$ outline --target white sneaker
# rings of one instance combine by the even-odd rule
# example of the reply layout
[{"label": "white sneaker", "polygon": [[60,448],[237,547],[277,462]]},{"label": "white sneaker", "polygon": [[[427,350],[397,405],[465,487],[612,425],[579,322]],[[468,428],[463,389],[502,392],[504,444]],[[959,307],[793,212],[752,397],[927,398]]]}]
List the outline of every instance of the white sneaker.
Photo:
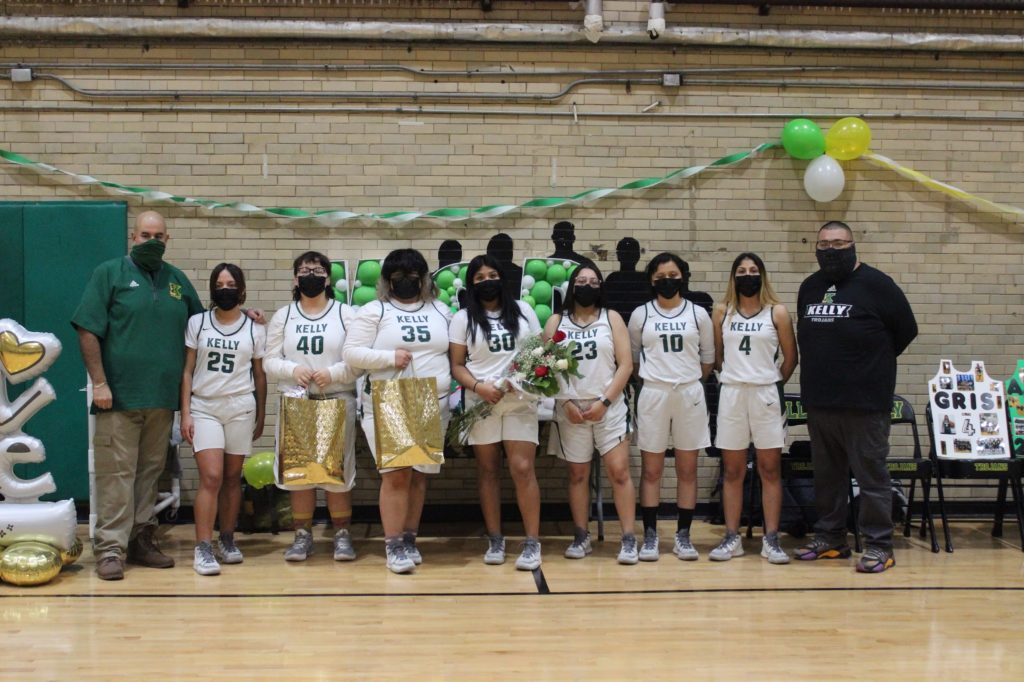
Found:
[{"label": "white sneaker", "polygon": [[405,547],[405,551],[408,558],[412,560],[416,566],[422,564],[423,560],[422,556],[416,544],[417,537],[415,533],[409,532],[403,533],[403,540]]},{"label": "white sneaker", "polygon": [[313,539],[310,531],[302,528],[295,531],[295,536],[292,545],[285,551],[284,556],[285,560],[291,562],[298,562],[305,561],[313,552]]},{"label": "white sneaker", "polygon": [[744,556],[741,536],[737,533],[727,533],[720,544],[709,553],[709,558],[714,561],[726,561],[734,557]]},{"label": "white sneaker", "polygon": [[387,568],[397,574],[403,574],[412,572],[416,566],[412,559],[407,555],[405,542],[400,541],[386,544]]},{"label": "white sneaker", "polygon": [[590,533],[588,531],[585,536],[579,537],[575,537],[572,542],[567,548],[564,553],[565,558],[572,559],[582,559],[592,553],[592,546]]},{"label": "white sneaker", "polygon": [[193,566],[196,573],[200,575],[209,576],[220,574],[221,568],[215,557],[211,543],[203,541],[199,543],[194,550],[194,561]]},{"label": "white sneaker", "polygon": [[524,540],[520,555],[517,560],[515,566],[517,570],[531,571],[539,568],[542,562],[541,557],[541,546],[539,540],[529,537]]},{"label": "white sneaker", "polygon": [[645,529],[643,544],[639,551],[639,560],[647,562],[659,560],[659,537],[656,529],[652,528]]},{"label": "white sneaker", "polygon": [[333,540],[333,549],[334,547],[333,557],[335,561],[351,561],[356,559],[356,553],[352,544],[350,532],[348,529],[339,529],[335,534]]},{"label": "white sneaker", "polygon": [[484,563],[488,565],[502,565],[505,561],[505,541],[503,536],[499,535],[487,536],[488,542],[488,548],[484,556]]},{"label": "white sneaker", "polygon": [[634,565],[638,563],[638,553],[637,540],[634,534],[630,534],[622,537],[621,542],[620,551],[617,558],[618,563],[625,565]]},{"label": "white sneaker", "polygon": [[699,559],[699,554],[693,545],[690,539],[690,534],[688,530],[678,530],[675,537],[673,552],[680,560],[689,561],[693,561]]},{"label": "white sneaker", "polygon": [[218,539],[215,551],[221,562],[225,564],[238,564],[243,563],[244,557],[242,553],[235,544],[233,538],[222,538]]},{"label": "white sneaker", "polygon": [[791,560],[790,556],[780,547],[777,533],[773,533],[762,538],[762,545],[761,556],[766,559],[772,564],[788,564]]}]

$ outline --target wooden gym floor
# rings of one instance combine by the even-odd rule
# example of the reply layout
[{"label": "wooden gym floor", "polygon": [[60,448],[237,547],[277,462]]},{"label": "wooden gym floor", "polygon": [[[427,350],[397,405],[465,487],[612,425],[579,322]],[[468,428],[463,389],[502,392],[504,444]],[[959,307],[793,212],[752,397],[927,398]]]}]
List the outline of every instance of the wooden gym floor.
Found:
[{"label": "wooden gym floor", "polygon": [[[923,540],[897,536],[897,568],[881,575],[856,575],[851,560],[771,566],[759,557],[760,538],[745,542],[748,555],[719,565],[706,558],[723,529],[695,521],[693,535],[702,559],[685,564],[670,554],[674,522],[661,521],[662,560],[630,567],[616,565],[617,529],[583,562],[562,559],[567,527],[545,528],[543,575],[514,570],[515,542],[505,566],[484,566],[480,537],[429,538],[420,541],[425,562],[411,577],[386,572],[379,526],[354,528],[359,559],[349,564],[332,562],[328,530],[316,527],[317,553],[305,564],[286,564],[281,556],[291,534],[238,536],[246,563],[225,568],[219,577],[200,577],[191,570],[193,526],[162,527],[164,549],[175,556],[179,566],[168,571],[129,567],[125,581],[108,583],[96,579],[90,551],[50,584],[32,589],[0,584],[0,615],[5,643],[0,680],[116,679],[419,680],[695,680],[1021,680],[1024,670],[1024,555],[1014,543],[1016,527],[1007,526],[1004,540],[991,538],[984,523],[954,524],[955,554],[932,554]],[[784,548],[799,544],[784,536]]]}]

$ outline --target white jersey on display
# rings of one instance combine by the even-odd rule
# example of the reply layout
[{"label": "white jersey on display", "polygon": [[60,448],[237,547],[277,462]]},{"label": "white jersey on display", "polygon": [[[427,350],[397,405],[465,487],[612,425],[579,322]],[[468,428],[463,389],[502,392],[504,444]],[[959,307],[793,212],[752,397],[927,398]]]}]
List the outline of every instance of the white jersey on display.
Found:
[{"label": "white jersey on display", "polygon": [[782,379],[780,367],[781,355],[778,334],[772,318],[772,306],[765,306],[755,315],[749,318],[734,310],[728,311],[722,321],[722,335],[724,354],[720,381],[724,384],[741,383],[763,385],[776,383]]},{"label": "white jersey on display", "polygon": [[[297,367],[306,367],[315,370],[327,369],[331,371],[332,383],[323,388],[322,393],[330,395],[346,392],[354,392],[356,379],[360,372],[342,362],[342,351],[354,313],[350,306],[331,299],[323,310],[315,314],[307,314],[296,301],[278,310],[271,320],[268,331],[266,367],[268,374],[280,381],[279,387],[282,392],[295,388],[293,373]],[[310,394],[316,394],[322,391],[312,381],[309,388]]]},{"label": "white jersey on display", "polygon": [[674,384],[686,384],[702,378],[702,364],[712,364],[714,360],[714,337],[711,319],[703,308],[685,300],[680,306],[670,310],[662,309],[654,300],[638,308],[631,314],[628,326],[634,362],[639,362],[639,376],[646,381],[653,381]]},{"label": "white jersey on display", "polygon": [[475,378],[485,381],[490,381],[503,376],[517,353],[523,340],[540,333],[540,324],[535,312],[523,301],[515,301],[522,314],[519,321],[518,335],[514,336],[504,326],[500,318],[488,313],[491,328],[489,334],[477,327],[474,338],[470,338],[468,311],[464,309],[457,312],[451,323],[449,339],[452,343],[467,347],[466,367]]},{"label": "white jersey on display", "polygon": [[567,397],[578,399],[593,399],[602,396],[613,380],[617,365],[615,356],[613,335],[607,309],[601,309],[597,319],[586,326],[577,325],[567,314],[561,317],[557,329],[566,334],[566,342],[573,341],[577,344],[573,354],[579,364],[578,370],[582,377],[568,377],[565,383]]},{"label": "white jersey on display", "polygon": [[[451,377],[448,353],[450,310],[438,301],[404,304],[389,300],[385,302],[376,301],[363,305],[354,321],[346,353],[358,366],[368,368],[369,380],[386,380],[400,377],[436,377],[438,396],[447,395],[450,391]],[[412,353],[412,364],[401,372],[394,367],[394,350],[405,349]]]},{"label": "white jersey on display", "polygon": [[240,320],[230,326],[218,325],[213,310],[191,316],[188,323],[185,341],[186,346],[196,350],[196,360],[192,383],[193,395],[208,399],[242,395],[254,392],[255,386],[252,371],[252,359],[262,359],[265,352],[266,330],[243,314]]}]

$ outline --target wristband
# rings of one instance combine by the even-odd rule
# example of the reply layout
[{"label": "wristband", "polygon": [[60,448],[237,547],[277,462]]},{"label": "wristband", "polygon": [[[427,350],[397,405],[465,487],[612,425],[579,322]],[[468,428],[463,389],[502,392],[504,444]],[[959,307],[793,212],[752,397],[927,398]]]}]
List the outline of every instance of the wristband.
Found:
[{"label": "wristband", "polygon": [[471,390],[472,392],[476,393],[476,389],[478,384],[479,384],[479,380],[476,380]]},{"label": "wristband", "polygon": [[94,390],[102,387],[107,385],[107,381],[105,381],[98,384],[94,384],[93,387]]}]

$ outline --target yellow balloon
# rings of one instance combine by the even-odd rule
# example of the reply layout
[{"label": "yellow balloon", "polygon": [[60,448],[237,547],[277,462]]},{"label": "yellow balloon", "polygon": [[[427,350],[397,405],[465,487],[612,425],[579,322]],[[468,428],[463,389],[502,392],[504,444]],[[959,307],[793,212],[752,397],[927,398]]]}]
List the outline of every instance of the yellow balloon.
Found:
[{"label": "yellow balloon", "polygon": [[862,119],[855,117],[846,117],[838,121],[831,127],[826,135],[826,154],[838,160],[851,160],[859,157],[868,150],[871,140],[871,132],[869,126]]},{"label": "yellow balloon", "polygon": [[80,539],[76,537],[74,542],[71,548],[65,551],[61,551],[60,554],[63,566],[67,566],[79,559],[83,551],[83,544]]},{"label": "yellow balloon", "polygon": [[0,557],[0,578],[5,582],[20,586],[40,585],[49,582],[61,571],[62,564],[60,551],[49,545],[39,542],[28,541],[16,543],[8,547]]}]

